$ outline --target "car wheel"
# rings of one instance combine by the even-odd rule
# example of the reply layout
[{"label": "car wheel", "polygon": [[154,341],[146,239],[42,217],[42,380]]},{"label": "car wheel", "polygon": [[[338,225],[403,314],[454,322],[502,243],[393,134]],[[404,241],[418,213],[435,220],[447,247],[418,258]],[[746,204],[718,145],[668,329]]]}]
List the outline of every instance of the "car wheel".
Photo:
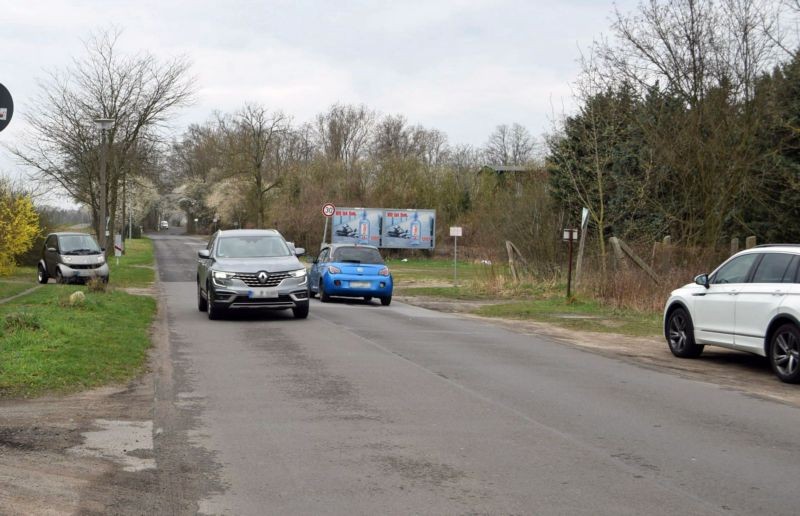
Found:
[{"label": "car wheel", "polygon": [[198,311],[203,312],[207,311],[207,302],[205,298],[203,298],[199,281],[197,283],[197,303]]},{"label": "car wheel", "polygon": [[294,317],[298,319],[304,319],[308,317],[309,311],[309,302],[299,303],[292,309]]},{"label": "car wheel", "polygon": [[670,313],[667,323],[667,339],[670,350],[676,357],[685,358],[694,358],[698,356],[702,353],[704,346],[696,344],[693,335],[693,325],[690,317],[684,308],[677,308]]},{"label": "car wheel", "polygon": [[390,296],[385,296],[380,298],[381,304],[384,306],[389,306],[391,302],[392,298],[391,294]]},{"label": "car wheel", "polygon": [[65,279],[59,267],[56,269],[56,273],[55,280],[56,278],[56,283],[60,284],[64,284],[65,283]]},{"label": "car wheel", "polygon": [[209,285],[207,288],[207,301],[206,305],[207,309],[207,315],[209,320],[216,320],[220,318],[221,313],[221,309],[215,306],[213,289]]},{"label": "car wheel", "polygon": [[324,288],[324,284],[322,280],[320,280],[319,287],[319,293],[321,302],[329,302],[330,300],[330,296],[326,293]]},{"label": "car wheel", "polygon": [[44,268],[40,265],[38,265],[37,270],[37,278],[39,283],[41,284],[45,284],[49,281],[49,277],[47,273]]},{"label": "car wheel", "polygon": [[785,324],[776,330],[771,339],[769,354],[771,366],[777,377],[782,381],[788,383],[800,383],[800,330],[793,324]]},{"label": "car wheel", "polygon": [[372,296],[365,296],[364,299],[365,302],[370,302],[372,300]]}]

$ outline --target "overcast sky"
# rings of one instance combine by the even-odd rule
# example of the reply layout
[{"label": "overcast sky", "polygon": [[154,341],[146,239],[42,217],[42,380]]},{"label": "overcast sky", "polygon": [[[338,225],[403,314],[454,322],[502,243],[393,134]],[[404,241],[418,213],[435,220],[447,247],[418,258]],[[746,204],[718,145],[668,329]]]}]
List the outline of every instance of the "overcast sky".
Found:
[{"label": "overcast sky", "polygon": [[[497,124],[521,123],[538,137],[551,129],[553,110],[572,109],[571,86],[578,73],[577,57],[600,35],[608,32],[615,3],[605,0],[433,0],[357,1],[263,0],[189,1],[3,0],[1,37],[0,82],[10,90],[15,102],[14,120],[0,135],[0,142],[15,143],[24,127],[23,114],[46,71],[66,68],[72,58],[84,55],[83,42],[91,31],[116,25],[123,30],[119,49],[128,52],[146,50],[163,59],[183,54],[191,60],[197,81],[197,103],[175,114],[176,135],[189,123],[206,121],[214,110],[233,112],[250,100],[286,112],[298,123],[308,121],[335,102],[365,104],[381,113],[402,114],[412,123],[445,131],[451,144],[483,145]],[[21,172],[5,149],[0,148],[0,171],[17,177]],[[636,0],[617,0],[616,5],[625,12],[635,8]]]}]

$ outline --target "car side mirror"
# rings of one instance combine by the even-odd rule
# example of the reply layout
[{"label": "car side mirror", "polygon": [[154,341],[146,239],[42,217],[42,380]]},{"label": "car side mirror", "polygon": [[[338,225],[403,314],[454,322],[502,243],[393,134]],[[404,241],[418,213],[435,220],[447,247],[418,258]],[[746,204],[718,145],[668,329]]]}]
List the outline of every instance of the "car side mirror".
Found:
[{"label": "car side mirror", "polygon": [[210,256],[210,251],[206,249],[202,249],[198,251],[198,257],[204,259],[208,259]]},{"label": "car side mirror", "polygon": [[57,252],[57,249],[53,247],[48,247],[47,250],[49,252]]},{"label": "car side mirror", "polygon": [[707,290],[709,287],[709,279],[707,274],[703,274],[699,275],[694,278],[694,282],[699,285],[704,286]]},{"label": "car side mirror", "polygon": [[295,255],[297,256],[301,256],[305,254],[305,249],[303,248],[298,248],[300,247],[296,248],[295,249]]}]

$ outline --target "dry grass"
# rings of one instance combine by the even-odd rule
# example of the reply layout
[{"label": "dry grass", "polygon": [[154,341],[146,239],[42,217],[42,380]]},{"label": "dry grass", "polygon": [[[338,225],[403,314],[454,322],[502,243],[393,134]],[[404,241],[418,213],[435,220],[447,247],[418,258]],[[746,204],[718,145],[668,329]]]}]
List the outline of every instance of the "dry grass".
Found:
[{"label": "dry grass", "polygon": [[663,311],[664,304],[672,291],[692,281],[696,275],[710,272],[729,255],[724,251],[709,249],[672,247],[667,252],[659,254],[642,249],[635,250],[654,270],[659,280],[657,284],[648,274],[629,261],[625,267],[609,264],[606,268],[605,278],[598,266],[600,261],[596,259],[591,260],[579,290],[584,295],[598,300],[610,307],[647,312]]}]

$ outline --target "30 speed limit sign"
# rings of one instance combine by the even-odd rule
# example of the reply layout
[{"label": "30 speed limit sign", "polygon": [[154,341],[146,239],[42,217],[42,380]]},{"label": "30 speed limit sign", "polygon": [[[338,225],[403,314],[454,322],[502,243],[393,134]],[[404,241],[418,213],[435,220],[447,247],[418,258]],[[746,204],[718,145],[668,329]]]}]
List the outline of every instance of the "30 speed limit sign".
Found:
[{"label": "30 speed limit sign", "polygon": [[327,203],[323,205],[322,210],[322,214],[326,217],[331,217],[334,215],[335,211],[335,205],[331,203]]}]

